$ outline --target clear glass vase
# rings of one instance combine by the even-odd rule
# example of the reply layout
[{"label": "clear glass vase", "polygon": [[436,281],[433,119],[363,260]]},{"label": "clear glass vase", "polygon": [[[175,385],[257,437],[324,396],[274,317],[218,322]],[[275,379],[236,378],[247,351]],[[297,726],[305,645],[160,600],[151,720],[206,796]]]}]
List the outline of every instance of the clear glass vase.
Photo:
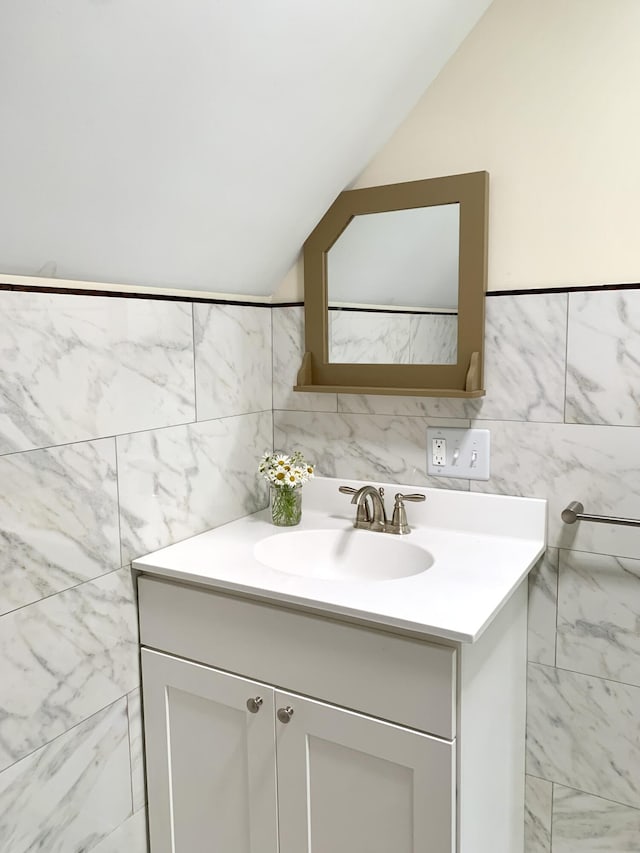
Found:
[{"label": "clear glass vase", "polygon": [[297,488],[281,487],[271,486],[271,503],[272,521],[275,526],[294,526],[300,523],[302,511],[301,500],[302,502],[302,488]]}]

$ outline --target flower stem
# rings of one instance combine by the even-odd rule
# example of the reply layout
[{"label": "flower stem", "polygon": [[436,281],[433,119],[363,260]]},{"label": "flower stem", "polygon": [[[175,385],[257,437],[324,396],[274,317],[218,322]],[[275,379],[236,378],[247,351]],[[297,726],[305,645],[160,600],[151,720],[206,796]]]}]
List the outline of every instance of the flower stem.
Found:
[{"label": "flower stem", "polygon": [[280,526],[294,526],[300,522],[301,514],[301,490],[284,487],[273,487],[271,491],[272,493],[272,519],[274,524]]}]

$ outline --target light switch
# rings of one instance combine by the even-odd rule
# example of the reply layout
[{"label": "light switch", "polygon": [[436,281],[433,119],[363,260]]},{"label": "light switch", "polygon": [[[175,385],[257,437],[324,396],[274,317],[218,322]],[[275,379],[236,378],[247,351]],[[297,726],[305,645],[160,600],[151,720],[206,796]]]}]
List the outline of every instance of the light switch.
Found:
[{"label": "light switch", "polygon": [[488,480],[490,476],[490,430],[437,427],[428,427],[427,432],[427,471],[429,475],[465,479]]}]

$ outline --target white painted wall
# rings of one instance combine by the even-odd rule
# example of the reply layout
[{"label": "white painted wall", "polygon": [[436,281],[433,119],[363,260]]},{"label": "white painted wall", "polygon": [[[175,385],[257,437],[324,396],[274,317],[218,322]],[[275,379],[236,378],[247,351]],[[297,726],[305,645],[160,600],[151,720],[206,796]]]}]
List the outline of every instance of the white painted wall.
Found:
[{"label": "white painted wall", "polygon": [[412,0],[325,0],[321,4],[288,0],[185,0],[179,3],[159,3],[154,0],[65,0],[3,0],[0,6],[0,273],[232,293],[270,294],[295,259],[303,240],[338,193],[353,179],[398,126],[491,2],[482,0]]},{"label": "white painted wall", "polygon": [[405,123],[360,176],[358,187],[485,169],[490,172],[489,290],[640,281],[638,205],[640,197],[640,158],[637,151],[640,134],[640,4],[635,0],[497,0],[419,103]]},{"label": "white painted wall", "polygon": [[[640,158],[637,151],[640,134],[640,2],[632,0],[496,0],[417,105],[409,117],[359,177],[356,186],[369,186],[479,170],[490,172],[489,290],[537,287],[632,282],[640,281],[638,206],[640,195]],[[290,275],[288,287],[279,288],[277,296],[300,297],[302,292],[292,292]]]}]

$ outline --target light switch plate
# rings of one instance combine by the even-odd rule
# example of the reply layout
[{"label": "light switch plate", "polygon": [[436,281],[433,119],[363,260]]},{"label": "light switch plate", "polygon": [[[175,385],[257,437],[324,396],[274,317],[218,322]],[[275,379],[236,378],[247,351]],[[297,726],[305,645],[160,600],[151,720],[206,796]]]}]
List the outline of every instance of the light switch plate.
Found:
[{"label": "light switch plate", "polygon": [[[490,476],[490,431],[485,429],[476,429],[437,427],[428,427],[427,432],[427,471],[429,475],[465,479],[488,480]],[[444,464],[435,464],[442,461]]]}]

